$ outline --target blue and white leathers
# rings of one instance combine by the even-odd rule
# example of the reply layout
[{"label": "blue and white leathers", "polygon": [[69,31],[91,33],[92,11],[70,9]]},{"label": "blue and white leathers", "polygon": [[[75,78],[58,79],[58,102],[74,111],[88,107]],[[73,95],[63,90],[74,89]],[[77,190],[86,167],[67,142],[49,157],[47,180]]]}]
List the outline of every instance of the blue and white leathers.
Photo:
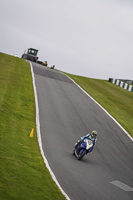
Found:
[{"label": "blue and white leathers", "polygon": [[88,133],[87,135],[82,137],[80,141],[81,144],[83,140],[86,139],[91,140],[93,143],[93,149],[96,145],[96,142],[97,138],[92,138],[91,134]]}]

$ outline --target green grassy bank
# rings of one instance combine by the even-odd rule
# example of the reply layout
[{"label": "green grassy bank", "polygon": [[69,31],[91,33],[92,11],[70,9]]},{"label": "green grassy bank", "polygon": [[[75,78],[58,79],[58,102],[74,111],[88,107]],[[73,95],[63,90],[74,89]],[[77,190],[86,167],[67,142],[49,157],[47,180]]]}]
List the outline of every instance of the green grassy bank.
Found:
[{"label": "green grassy bank", "polygon": [[129,134],[133,137],[133,92],[130,92],[121,88],[118,86],[111,83],[106,80],[93,79],[79,76],[69,74],[65,73],[71,78],[79,85],[89,94],[101,105],[121,124]]},{"label": "green grassy bank", "polygon": [[[58,188],[55,183],[52,179],[45,165],[42,157],[41,157],[37,139],[35,119],[35,109],[34,94],[33,90],[31,72],[29,63],[22,59],[0,53],[0,200],[19,200],[17,199],[25,200],[61,200],[65,199]],[[31,131],[34,127],[34,138],[29,137]]]}]

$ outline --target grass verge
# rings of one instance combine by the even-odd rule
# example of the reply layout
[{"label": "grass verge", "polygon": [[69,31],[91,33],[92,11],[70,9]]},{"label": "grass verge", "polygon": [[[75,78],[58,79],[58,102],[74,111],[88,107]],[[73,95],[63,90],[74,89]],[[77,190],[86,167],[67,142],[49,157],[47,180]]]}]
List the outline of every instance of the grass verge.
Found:
[{"label": "grass verge", "polygon": [[[51,177],[50,174],[45,165],[42,157],[41,157],[37,139],[35,117],[35,109],[34,94],[33,90],[31,73],[30,68],[30,64],[24,60],[19,58],[0,53],[0,200],[19,200],[17,199],[25,200],[45,200],[61,200],[65,199],[65,198],[60,191]],[[34,138],[29,137],[32,128],[34,128]]]},{"label": "grass verge", "polygon": [[130,92],[121,88],[118,86],[111,83],[106,80],[102,80],[89,78],[80,76],[78,76],[66,73],[70,78],[71,78],[89,94],[116,119],[125,129],[133,138],[133,92]]}]

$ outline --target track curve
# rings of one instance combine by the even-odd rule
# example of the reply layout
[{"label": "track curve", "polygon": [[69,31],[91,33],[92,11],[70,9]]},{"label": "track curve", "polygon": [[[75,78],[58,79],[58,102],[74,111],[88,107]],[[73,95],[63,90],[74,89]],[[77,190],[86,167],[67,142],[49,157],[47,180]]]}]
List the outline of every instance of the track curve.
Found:
[{"label": "track curve", "polygon": [[[33,62],[33,69],[35,77],[35,81],[37,92],[39,108],[40,128],[43,150],[51,168],[58,181],[71,200],[81,199],[85,200],[90,199],[114,200],[118,199],[123,200],[129,200],[133,199],[133,143],[121,129],[98,105],[81,90],[68,78],[62,73],[37,64]],[[71,154],[75,143],[82,136],[93,130],[94,129],[98,131],[98,138],[97,145],[92,154],[88,154],[82,161],[79,161]]]}]

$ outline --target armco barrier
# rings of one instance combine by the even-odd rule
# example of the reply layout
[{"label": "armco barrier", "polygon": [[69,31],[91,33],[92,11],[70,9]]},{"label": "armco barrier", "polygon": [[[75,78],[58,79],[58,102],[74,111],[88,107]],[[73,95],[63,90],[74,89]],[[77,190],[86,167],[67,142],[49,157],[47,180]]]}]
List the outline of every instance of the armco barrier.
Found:
[{"label": "armco barrier", "polygon": [[110,77],[109,82],[113,82],[112,83],[117,85],[129,91],[133,92],[133,86],[126,83],[118,79],[111,79]]}]

